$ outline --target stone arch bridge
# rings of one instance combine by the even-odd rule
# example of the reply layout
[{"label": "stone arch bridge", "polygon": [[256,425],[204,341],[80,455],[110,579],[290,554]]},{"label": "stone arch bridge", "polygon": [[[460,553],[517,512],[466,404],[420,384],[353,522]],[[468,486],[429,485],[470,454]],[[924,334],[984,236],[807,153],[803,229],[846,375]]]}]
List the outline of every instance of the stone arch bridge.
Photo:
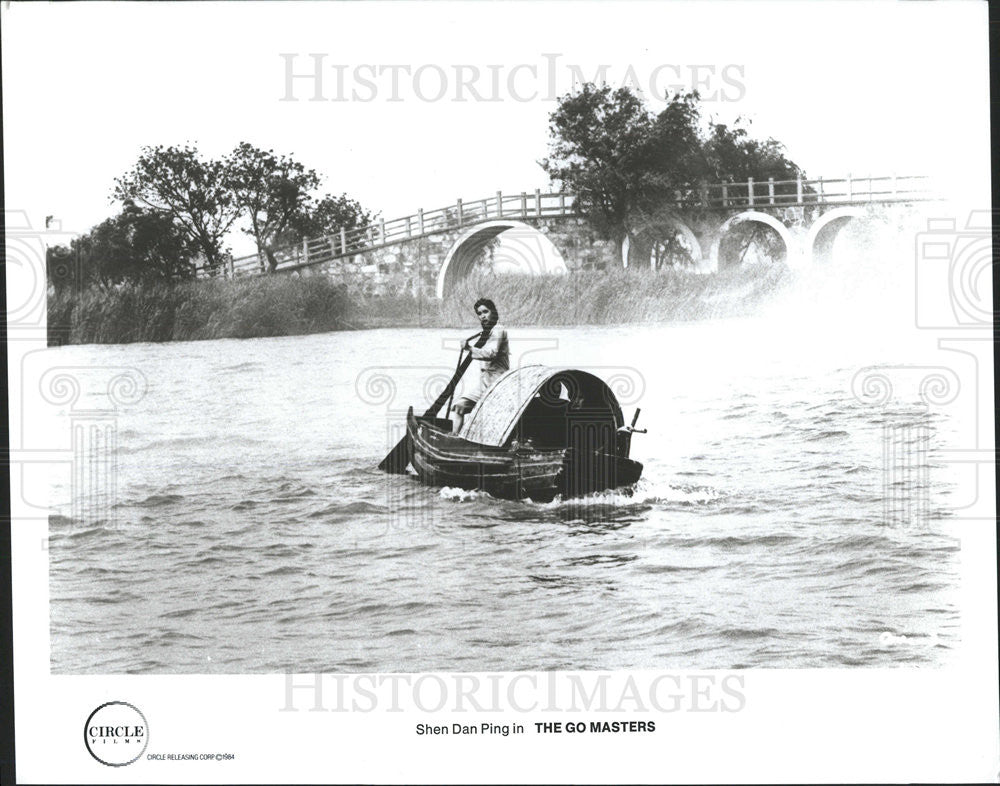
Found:
[{"label": "stone arch bridge", "polygon": [[[704,184],[680,193],[664,209],[639,221],[621,245],[600,237],[576,208],[572,193],[500,193],[474,201],[457,200],[454,205],[375,223],[369,226],[312,239],[275,251],[278,274],[323,275],[347,282],[360,282],[373,292],[407,291],[442,297],[462,278],[472,272],[496,239],[503,234],[505,268],[534,274],[605,268],[618,265],[657,265],[658,251],[668,240],[683,251],[691,268],[706,273],[717,271],[724,262],[724,244],[737,227],[749,225],[773,230],[784,247],[784,261],[792,268],[829,261],[837,234],[851,222],[877,218],[892,207],[932,199],[925,176],[858,178]],[[257,254],[230,260],[224,273],[229,276],[257,275],[266,272],[266,262]]]}]

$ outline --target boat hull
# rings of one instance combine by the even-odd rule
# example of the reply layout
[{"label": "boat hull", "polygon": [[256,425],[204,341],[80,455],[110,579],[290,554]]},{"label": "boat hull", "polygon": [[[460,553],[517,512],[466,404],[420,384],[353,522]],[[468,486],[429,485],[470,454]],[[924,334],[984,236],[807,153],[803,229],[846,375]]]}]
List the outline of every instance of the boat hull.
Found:
[{"label": "boat hull", "polygon": [[471,442],[444,430],[433,421],[415,417],[411,407],[407,421],[411,463],[422,481],[430,485],[484,490],[499,498],[550,501],[557,495],[572,497],[633,484],[641,477],[642,465],[630,459],[602,452],[569,448],[546,450],[515,444],[509,447],[496,447]]}]

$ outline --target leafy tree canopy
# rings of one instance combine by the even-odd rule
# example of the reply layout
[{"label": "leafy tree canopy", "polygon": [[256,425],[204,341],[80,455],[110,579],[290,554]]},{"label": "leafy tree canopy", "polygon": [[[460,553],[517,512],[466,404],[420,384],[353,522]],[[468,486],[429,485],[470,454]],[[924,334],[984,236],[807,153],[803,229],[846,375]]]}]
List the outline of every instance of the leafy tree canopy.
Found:
[{"label": "leafy tree canopy", "polygon": [[166,211],[144,209],[132,202],[127,201],[121,213],[98,224],[90,232],[72,240],[69,247],[61,246],[50,248],[47,255],[49,281],[57,289],[76,284],[94,283],[105,288],[127,281],[173,280],[193,277],[195,273],[195,258],[199,250],[182,226]]},{"label": "leafy tree canopy", "polygon": [[703,120],[698,92],[679,93],[669,97],[665,109],[655,115],[632,89],[585,84],[580,91],[563,96],[550,116],[550,155],[540,162],[554,183],[575,194],[582,211],[603,235],[619,242],[647,217],[665,208],[679,194],[684,197],[695,196],[701,183],[754,179],[794,179],[802,170],[785,155],[784,147],[774,139],[753,140],[740,119],[732,126]]},{"label": "leafy tree canopy", "polygon": [[254,238],[259,252],[267,257],[269,269],[273,271],[278,266],[272,247],[291,228],[304,221],[311,211],[313,199],[311,194],[320,184],[320,175],[288,156],[275,154],[273,150],[264,151],[246,142],[240,142],[225,162],[227,180],[236,204],[250,223],[243,231]]},{"label": "leafy tree canopy", "polygon": [[297,244],[305,238],[328,234],[365,225],[375,218],[372,213],[344,194],[338,197],[315,195],[323,180],[320,175],[289,156],[259,148],[245,141],[240,143],[227,156],[218,160],[204,159],[193,145],[143,148],[136,165],[116,181],[113,196],[127,204],[135,203],[168,216],[197,248],[210,272],[219,272],[226,256],[223,244],[226,235],[241,218],[246,221],[241,230],[255,240],[258,252],[271,272],[277,268],[276,248]]},{"label": "leafy tree canopy", "polygon": [[357,201],[344,194],[335,197],[328,194],[310,203],[305,211],[297,216],[289,225],[281,237],[281,242],[289,244],[296,243],[306,238],[339,233],[341,229],[348,231],[369,225],[376,220],[378,214],[366,209]]},{"label": "leafy tree canopy", "polygon": [[650,174],[655,169],[651,144],[654,118],[638,97],[627,88],[612,89],[587,84],[577,93],[564,96],[550,118],[550,157],[540,162],[551,178],[575,193],[581,207],[601,233],[616,235],[626,226],[630,212],[650,193]]},{"label": "leafy tree canopy", "polygon": [[[709,132],[703,143],[703,148],[711,170],[711,177],[718,182],[730,180],[736,183],[745,183],[750,177],[757,181],[764,181],[773,177],[776,181],[793,180],[805,172],[787,157],[784,145],[773,138],[759,140],[751,137],[741,118],[732,127],[716,122],[709,123]],[[792,193],[795,189],[794,185],[785,187],[781,192]]]},{"label": "leafy tree canopy", "polygon": [[203,159],[193,145],[144,147],[134,168],[115,181],[113,196],[124,203],[132,202],[169,215],[183,230],[204,256],[209,270],[220,269],[224,256],[223,239],[238,217],[240,208],[232,189],[225,162]]}]

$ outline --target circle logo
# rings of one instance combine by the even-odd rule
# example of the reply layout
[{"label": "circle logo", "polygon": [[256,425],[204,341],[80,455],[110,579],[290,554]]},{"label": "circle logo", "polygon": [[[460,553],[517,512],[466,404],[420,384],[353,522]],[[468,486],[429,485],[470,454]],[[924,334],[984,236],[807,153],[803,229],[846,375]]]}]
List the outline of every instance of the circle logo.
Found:
[{"label": "circle logo", "polygon": [[149,728],[145,718],[141,711],[133,705],[126,702],[114,701],[103,704],[93,711],[85,723],[84,732],[85,743],[88,750],[95,759],[103,764],[116,767],[128,765],[139,759],[145,750],[148,743]]}]

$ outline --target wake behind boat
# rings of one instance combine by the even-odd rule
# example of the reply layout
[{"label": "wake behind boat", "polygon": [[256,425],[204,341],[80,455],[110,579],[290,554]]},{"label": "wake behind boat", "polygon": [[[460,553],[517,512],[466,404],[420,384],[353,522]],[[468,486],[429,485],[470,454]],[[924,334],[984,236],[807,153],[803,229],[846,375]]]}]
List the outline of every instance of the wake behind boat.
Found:
[{"label": "wake behind boat", "polygon": [[535,365],[513,369],[498,380],[475,406],[458,434],[452,433],[452,422],[429,415],[415,416],[411,406],[407,418],[407,458],[424,484],[484,490],[499,498],[550,501],[558,494],[566,498],[632,485],[641,477],[642,464],[629,458],[631,438],[639,411],[628,426],[613,391],[599,378],[583,370]]}]

